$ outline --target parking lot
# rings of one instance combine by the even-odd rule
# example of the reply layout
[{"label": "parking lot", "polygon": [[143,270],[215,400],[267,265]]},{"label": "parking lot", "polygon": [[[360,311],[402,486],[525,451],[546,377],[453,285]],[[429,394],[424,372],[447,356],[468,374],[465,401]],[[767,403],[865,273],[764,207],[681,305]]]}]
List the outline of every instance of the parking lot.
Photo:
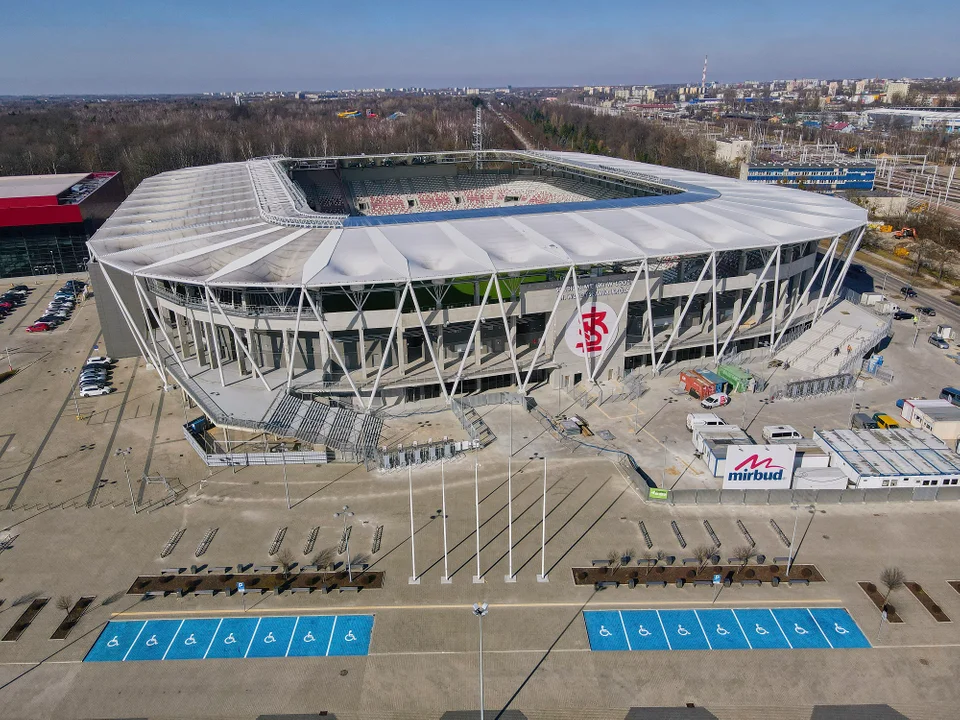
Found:
[{"label": "parking lot", "polygon": [[[15,641],[0,643],[0,699],[23,717],[165,716],[176,691],[196,699],[211,717],[252,717],[267,712],[336,712],[338,717],[368,717],[389,706],[401,717],[439,717],[444,711],[476,709],[478,625],[470,607],[485,599],[484,656],[487,708],[582,715],[582,707],[596,708],[597,717],[622,718],[630,706],[709,706],[718,717],[741,717],[743,708],[797,708],[795,718],[820,703],[889,703],[909,717],[934,717],[957,701],[952,672],[960,658],[960,634],[955,623],[940,623],[905,589],[890,596],[904,623],[880,625],[880,613],[856,582],[877,582],[884,566],[901,566],[954,621],[960,616],[960,594],[953,589],[957,507],[941,503],[818,507],[813,514],[783,506],[687,507],[646,504],[621,466],[604,453],[562,450],[529,415],[503,407],[482,408],[485,419],[501,440],[479,454],[444,465],[446,519],[438,465],[413,472],[413,547],[407,473],[370,473],[350,465],[286,467],[292,509],[287,510],[282,473],[270,468],[205,469],[183,440],[181,425],[191,415],[176,390],[163,394],[155,371],[132,359],[116,363],[113,395],[79,399],[74,391],[81,362],[104,351],[93,298],[79,305],[68,323],[47,334],[23,332],[36,311],[21,306],[0,325],[12,344],[17,375],[1,384],[0,448],[2,572],[0,634],[11,630],[34,599],[49,599]],[[640,520],[657,550],[683,561],[697,545],[714,543],[703,522],[707,520],[726,559],[744,539],[739,520],[769,561],[789,553],[771,520],[790,538],[796,519],[796,562],[814,564],[826,581],[795,587],[764,585],[722,588],[684,586],[597,589],[573,584],[572,570],[614,553],[630,555],[633,568],[646,548]],[[333,549],[335,561],[344,521],[333,513],[351,508],[351,553],[386,575],[383,589],[338,593],[142,597],[125,594],[137,576],[196,565],[199,576],[221,566],[278,563],[270,551],[279,532],[298,566],[309,565],[320,550]],[[910,350],[912,338],[899,331],[888,353],[897,381],[821,401],[765,405],[749,397],[746,412],[760,413],[753,426],[786,422],[804,432],[849,416],[851,404],[890,411],[897,397],[929,394],[948,384],[954,364],[929,345]],[[688,399],[670,401],[666,379],[635,408],[592,407],[585,412],[595,429],[608,428],[658,482],[661,475],[678,484],[708,482],[694,461],[684,421]],[[50,640],[66,613],[57,607],[62,596],[95,598],[65,640]],[[38,280],[31,302],[46,304],[64,279]],[[601,625],[629,656],[600,651]],[[506,481],[510,423],[514,426],[511,484]],[[735,403],[720,413],[737,423],[744,410]],[[169,503],[165,486],[143,479],[162,475],[176,494]],[[542,525],[544,457],[547,465],[546,524]],[[555,391],[538,395],[542,407],[558,403]],[[683,548],[670,523],[675,521],[688,547]],[[480,496],[479,544],[474,493]],[[249,691],[266,683],[270,696]]]}]

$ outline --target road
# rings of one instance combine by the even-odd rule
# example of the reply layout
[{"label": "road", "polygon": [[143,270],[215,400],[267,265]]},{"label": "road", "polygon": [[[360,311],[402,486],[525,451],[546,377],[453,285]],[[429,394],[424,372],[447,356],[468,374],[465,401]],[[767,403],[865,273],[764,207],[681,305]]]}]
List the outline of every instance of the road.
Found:
[{"label": "road", "polygon": [[960,308],[945,299],[939,293],[915,287],[918,297],[905,301],[899,291],[901,287],[912,284],[907,278],[907,273],[898,273],[890,272],[874,262],[872,257],[861,252],[856,255],[857,262],[869,270],[868,276],[873,283],[866,282],[871,287],[864,287],[865,283],[863,274],[852,272],[848,273],[846,284],[859,292],[875,290],[884,293],[893,300],[898,301],[904,310],[913,311],[916,306],[930,306],[936,310],[938,322],[945,321],[955,327],[960,327]]}]

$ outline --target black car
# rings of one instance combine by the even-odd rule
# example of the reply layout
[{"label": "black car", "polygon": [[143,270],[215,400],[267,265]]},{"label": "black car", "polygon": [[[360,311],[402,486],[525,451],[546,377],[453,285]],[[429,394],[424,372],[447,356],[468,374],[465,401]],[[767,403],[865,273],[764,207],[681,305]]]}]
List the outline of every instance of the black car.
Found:
[{"label": "black car", "polygon": [[936,312],[934,308],[927,306],[917,307],[917,312],[922,315],[930,317],[936,316]]},{"label": "black car", "polygon": [[30,290],[29,286],[23,285],[15,285],[17,286],[13,286],[12,290],[22,292],[29,292]]},{"label": "black car", "polygon": [[849,267],[851,272],[858,273],[867,273],[866,268],[862,265],[858,264],[854,264]]},{"label": "black car", "polygon": [[906,298],[913,298],[917,297],[917,293],[911,286],[905,286],[900,289],[900,293]]},{"label": "black car", "polygon": [[915,314],[905,311],[896,311],[893,316],[895,320],[911,320],[915,318]]}]

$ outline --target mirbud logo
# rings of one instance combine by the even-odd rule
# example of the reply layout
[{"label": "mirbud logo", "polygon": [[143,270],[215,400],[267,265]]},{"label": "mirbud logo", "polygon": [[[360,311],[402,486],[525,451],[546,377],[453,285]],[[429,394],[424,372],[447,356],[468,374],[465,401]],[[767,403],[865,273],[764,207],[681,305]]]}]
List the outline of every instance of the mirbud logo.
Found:
[{"label": "mirbud logo", "polygon": [[773,459],[769,457],[761,459],[758,453],[750,456],[736,466],[728,476],[729,480],[742,481],[783,480],[785,467],[773,464]]}]

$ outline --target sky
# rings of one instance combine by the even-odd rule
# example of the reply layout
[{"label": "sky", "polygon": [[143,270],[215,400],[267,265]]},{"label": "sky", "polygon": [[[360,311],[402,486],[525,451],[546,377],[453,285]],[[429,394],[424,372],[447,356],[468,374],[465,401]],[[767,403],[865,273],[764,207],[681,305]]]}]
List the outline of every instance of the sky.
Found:
[{"label": "sky", "polygon": [[522,86],[688,83],[699,84],[704,55],[709,55],[708,80],[726,82],[816,77],[825,78],[960,76],[960,1],[929,0],[913,12],[909,3],[880,0],[810,0],[800,3],[728,0],[627,0],[481,0],[472,4],[456,0],[277,0],[256,2],[245,0],[1,0],[0,5],[0,95],[41,94],[129,94],[338,89],[378,87]]}]

